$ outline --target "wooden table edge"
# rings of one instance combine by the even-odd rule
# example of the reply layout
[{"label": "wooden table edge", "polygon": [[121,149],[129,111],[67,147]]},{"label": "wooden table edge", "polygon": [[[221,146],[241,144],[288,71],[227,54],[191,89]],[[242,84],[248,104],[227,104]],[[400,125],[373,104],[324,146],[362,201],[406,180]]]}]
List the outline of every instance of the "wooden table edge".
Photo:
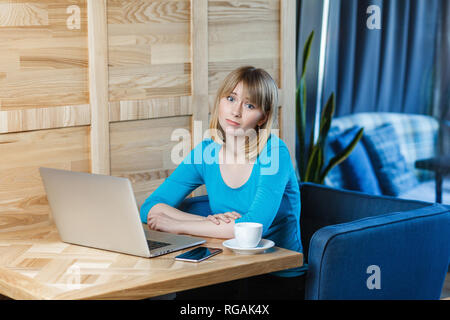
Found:
[{"label": "wooden table edge", "polygon": [[[10,270],[0,267],[0,294],[16,300],[48,300],[52,299],[56,296],[61,293],[61,292],[36,280],[32,278]],[[14,283],[20,283],[20,286],[14,285]]]},{"label": "wooden table edge", "polygon": [[[66,291],[56,288],[16,271],[9,269],[5,266],[0,265],[0,294],[15,299],[37,300],[88,299],[143,299],[189,289],[273,272],[303,266],[303,254],[282,248],[276,247],[270,250],[280,250],[285,252],[281,257],[276,255],[271,259],[269,255],[267,261],[238,263],[233,266],[217,267],[217,265],[211,266],[211,270],[206,270],[198,274],[194,273],[176,275],[171,279],[164,279],[155,282],[155,278],[138,276],[126,282],[118,280],[112,282],[102,283],[91,287]],[[222,247],[221,243],[217,243],[217,239],[209,239],[206,244]],[[36,228],[27,228],[19,232],[32,235]],[[225,279],[220,277],[220,272],[227,270],[228,275]],[[50,231],[55,227],[51,223],[45,227]],[[16,236],[18,231],[13,231]],[[18,241],[24,241],[22,237]],[[269,252],[262,255],[270,254]]]},{"label": "wooden table edge", "polygon": [[[258,272],[251,271],[252,265],[260,265],[260,261],[248,264],[224,268],[228,272],[235,271],[236,276],[228,277],[226,281],[222,279],[212,276],[220,273],[220,269],[215,268],[211,271],[199,274],[189,275],[181,275],[169,280],[163,280],[159,282],[152,280],[142,281],[142,277],[136,277],[136,279],[122,283],[119,281],[115,282],[116,288],[111,291],[111,283],[105,283],[87,288],[58,294],[52,298],[59,300],[75,300],[130,299],[136,300],[154,297],[199,287],[260,275],[292,268],[303,266],[303,254],[294,251],[290,251],[291,255],[276,259],[276,267],[273,261],[269,268],[258,267]],[[186,281],[189,283],[180,287],[180,281]],[[196,281],[202,281],[202,286],[194,285]],[[170,289],[176,286],[177,290]],[[286,250],[277,247],[276,249]],[[129,291],[132,291],[131,295]]]}]

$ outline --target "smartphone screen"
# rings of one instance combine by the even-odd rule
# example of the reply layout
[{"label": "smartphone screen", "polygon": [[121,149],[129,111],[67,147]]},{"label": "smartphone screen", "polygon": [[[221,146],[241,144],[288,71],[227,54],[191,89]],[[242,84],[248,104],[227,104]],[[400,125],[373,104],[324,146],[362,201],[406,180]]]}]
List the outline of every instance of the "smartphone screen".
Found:
[{"label": "smartphone screen", "polygon": [[196,247],[198,248],[193,249],[175,257],[176,260],[188,261],[193,262],[199,262],[204,260],[210,257],[222,252],[222,249],[216,248],[200,247]]}]

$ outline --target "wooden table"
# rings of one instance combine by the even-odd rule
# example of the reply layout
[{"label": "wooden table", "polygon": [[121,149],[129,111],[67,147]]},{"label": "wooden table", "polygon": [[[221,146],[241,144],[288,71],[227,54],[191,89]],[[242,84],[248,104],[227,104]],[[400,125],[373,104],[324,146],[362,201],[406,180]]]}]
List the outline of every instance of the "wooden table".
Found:
[{"label": "wooden table", "polygon": [[207,239],[207,245],[224,248],[224,252],[200,263],[175,261],[174,256],[179,255],[181,251],[149,259],[69,244],[61,242],[55,226],[51,221],[29,216],[0,215],[0,294],[16,299],[141,299],[208,285],[301,266],[303,262],[303,254],[275,247],[263,254],[251,255],[239,255],[222,246],[223,239]]}]

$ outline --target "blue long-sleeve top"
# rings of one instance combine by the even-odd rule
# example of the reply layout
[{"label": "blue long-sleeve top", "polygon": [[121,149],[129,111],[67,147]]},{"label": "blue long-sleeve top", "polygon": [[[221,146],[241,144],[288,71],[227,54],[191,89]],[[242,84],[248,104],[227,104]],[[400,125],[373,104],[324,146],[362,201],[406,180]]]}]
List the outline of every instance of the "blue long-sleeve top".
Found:
[{"label": "blue long-sleeve top", "polygon": [[[302,253],[302,247],[300,235],[300,193],[296,175],[291,160],[289,150],[283,141],[275,135],[271,134],[266,145],[256,159],[250,177],[246,183],[237,188],[231,188],[224,181],[221,174],[219,164],[219,151],[222,146],[211,139],[205,139],[200,143],[189,153],[175,170],[146,200],[141,207],[140,212],[142,222],[146,224],[148,212],[155,204],[162,203],[177,208],[189,193],[204,184],[206,188],[211,210],[214,214],[235,211],[241,214],[241,217],[234,222],[257,222],[263,225],[263,238],[273,240],[277,246]],[[280,276],[296,276],[304,273],[298,268],[273,273]]]}]

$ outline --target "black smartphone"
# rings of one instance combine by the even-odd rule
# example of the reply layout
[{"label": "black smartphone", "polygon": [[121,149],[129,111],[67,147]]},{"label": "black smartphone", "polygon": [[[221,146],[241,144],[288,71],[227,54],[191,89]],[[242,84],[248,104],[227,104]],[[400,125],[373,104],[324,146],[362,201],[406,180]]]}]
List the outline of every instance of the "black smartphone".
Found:
[{"label": "black smartphone", "polygon": [[196,248],[179,255],[175,257],[175,260],[187,261],[192,262],[199,262],[211,257],[222,252],[223,250],[219,248],[198,247]]}]

